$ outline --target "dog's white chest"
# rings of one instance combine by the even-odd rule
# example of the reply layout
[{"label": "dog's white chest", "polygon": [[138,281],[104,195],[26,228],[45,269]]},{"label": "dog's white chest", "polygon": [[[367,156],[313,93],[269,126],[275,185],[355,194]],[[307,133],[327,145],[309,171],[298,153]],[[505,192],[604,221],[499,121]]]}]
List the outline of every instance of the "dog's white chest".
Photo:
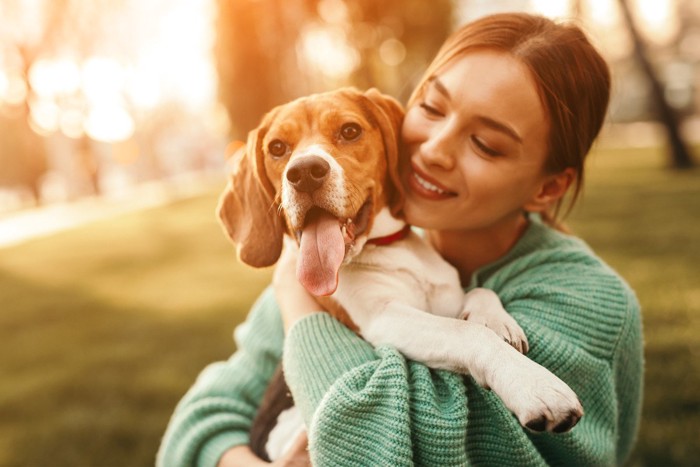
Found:
[{"label": "dog's white chest", "polygon": [[[442,316],[457,317],[462,310],[465,295],[460,284],[458,272],[441,258],[435,250],[414,233],[410,233],[406,239],[388,246],[366,246],[360,254],[349,264],[341,268],[338,289],[333,296],[350,314],[351,318],[355,319],[354,313],[364,314],[372,311],[360,309],[375,303],[381,303],[395,300],[429,313]],[[364,296],[366,300],[357,300]]]}]

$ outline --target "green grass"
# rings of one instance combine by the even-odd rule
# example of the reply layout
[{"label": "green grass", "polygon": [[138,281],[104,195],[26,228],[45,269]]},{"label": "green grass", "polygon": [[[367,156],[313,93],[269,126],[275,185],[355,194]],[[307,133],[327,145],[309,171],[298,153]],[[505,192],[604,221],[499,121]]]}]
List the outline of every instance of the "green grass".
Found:
[{"label": "green grass", "polygon": [[588,241],[594,249],[625,277],[636,291],[642,305],[645,339],[646,370],[642,428],[632,464],[654,466],[697,465],[700,454],[698,431],[700,425],[700,264],[700,170],[678,171],[664,169],[664,161],[657,150],[627,150],[602,151],[593,155],[590,167],[591,171],[583,201],[570,220],[575,232]]},{"label": "green grass", "polygon": [[6,250],[0,250],[0,326],[0,465],[38,466],[127,466],[152,465],[159,441],[172,408],[206,363],[226,358],[233,350],[232,331],[269,279],[269,273],[253,271],[237,265],[234,252],[213,216],[216,196],[213,190],[211,195],[105,221]]},{"label": "green grass", "polygon": [[[233,250],[212,215],[217,195],[215,187],[210,194],[164,207],[122,216],[0,251],[0,465],[51,466],[150,466],[171,411],[202,368],[211,361],[227,358],[233,350],[231,332],[269,278],[269,271],[256,271],[237,265]],[[694,465],[700,456],[697,439],[700,416],[700,263],[699,171],[677,172],[662,169],[658,151],[651,150],[603,151],[593,157],[585,196],[569,224],[634,286],[643,305],[647,366],[643,426],[632,463],[636,465]]]}]

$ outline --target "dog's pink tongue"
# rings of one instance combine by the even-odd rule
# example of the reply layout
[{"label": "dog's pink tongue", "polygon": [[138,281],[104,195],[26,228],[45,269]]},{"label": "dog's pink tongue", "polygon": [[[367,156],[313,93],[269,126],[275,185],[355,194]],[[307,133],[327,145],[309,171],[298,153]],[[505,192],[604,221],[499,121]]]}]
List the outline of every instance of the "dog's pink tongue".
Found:
[{"label": "dog's pink tongue", "polygon": [[330,295],[336,290],[338,282],[338,271],[343,260],[345,252],[344,240],[338,219],[323,211],[313,212],[313,213],[302,233],[300,245],[300,254],[297,265],[297,277],[301,284],[312,294],[318,296]]}]

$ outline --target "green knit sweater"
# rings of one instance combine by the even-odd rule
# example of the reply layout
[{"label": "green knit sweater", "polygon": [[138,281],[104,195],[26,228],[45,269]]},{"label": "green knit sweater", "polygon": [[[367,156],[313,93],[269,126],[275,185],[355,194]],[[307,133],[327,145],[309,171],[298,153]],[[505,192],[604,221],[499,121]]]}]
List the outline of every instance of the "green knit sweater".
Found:
[{"label": "green knit sweater", "polygon": [[638,302],[627,284],[576,238],[559,233],[535,220],[507,256],[475,273],[469,288],[480,286],[496,291],[507,309],[524,329],[530,344],[529,357],[551,370],[572,387],[583,404],[585,415],[573,430],[565,434],[533,434],[522,428],[496,395],[476,385],[471,378],[444,371],[437,371],[403,358],[396,350],[386,347],[375,349],[325,313],[312,314],[295,324],[284,342],[282,324],[272,291],[268,289],[256,303],[246,322],[235,333],[238,350],[230,360],[208,366],[175,410],[158,453],[157,464],[164,467],[199,465],[215,466],[225,449],[248,442],[247,433],[266,384],[283,353],[287,380],[308,427],[313,465],[326,466],[572,465],[622,465],[632,449],[640,419],[643,367],[641,319]]}]

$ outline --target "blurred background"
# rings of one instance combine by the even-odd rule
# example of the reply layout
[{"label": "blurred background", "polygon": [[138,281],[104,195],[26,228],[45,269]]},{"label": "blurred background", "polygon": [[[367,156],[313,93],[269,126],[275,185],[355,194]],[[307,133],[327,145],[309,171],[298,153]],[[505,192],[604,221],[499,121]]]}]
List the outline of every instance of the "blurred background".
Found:
[{"label": "blurred background", "polygon": [[647,380],[642,431],[631,465],[695,465],[700,457],[697,432],[700,427],[700,248],[696,239],[700,226],[698,159],[700,138],[700,1],[694,0],[193,0],[0,0],[0,465],[150,465],[173,407],[206,363],[226,358],[234,349],[230,334],[269,279],[269,271],[255,271],[239,266],[213,215],[217,196],[225,183],[224,156],[228,142],[244,138],[269,108],[304,94],[345,86],[376,87],[404,102],[448,33],[466,21],[499,11],[526,11],[579,23],[610,62],[614,77],[614,90],[607,124],[591,158],[585,199],[569,220],[573,228],[632,283],[644,308],[647,361]]}]

